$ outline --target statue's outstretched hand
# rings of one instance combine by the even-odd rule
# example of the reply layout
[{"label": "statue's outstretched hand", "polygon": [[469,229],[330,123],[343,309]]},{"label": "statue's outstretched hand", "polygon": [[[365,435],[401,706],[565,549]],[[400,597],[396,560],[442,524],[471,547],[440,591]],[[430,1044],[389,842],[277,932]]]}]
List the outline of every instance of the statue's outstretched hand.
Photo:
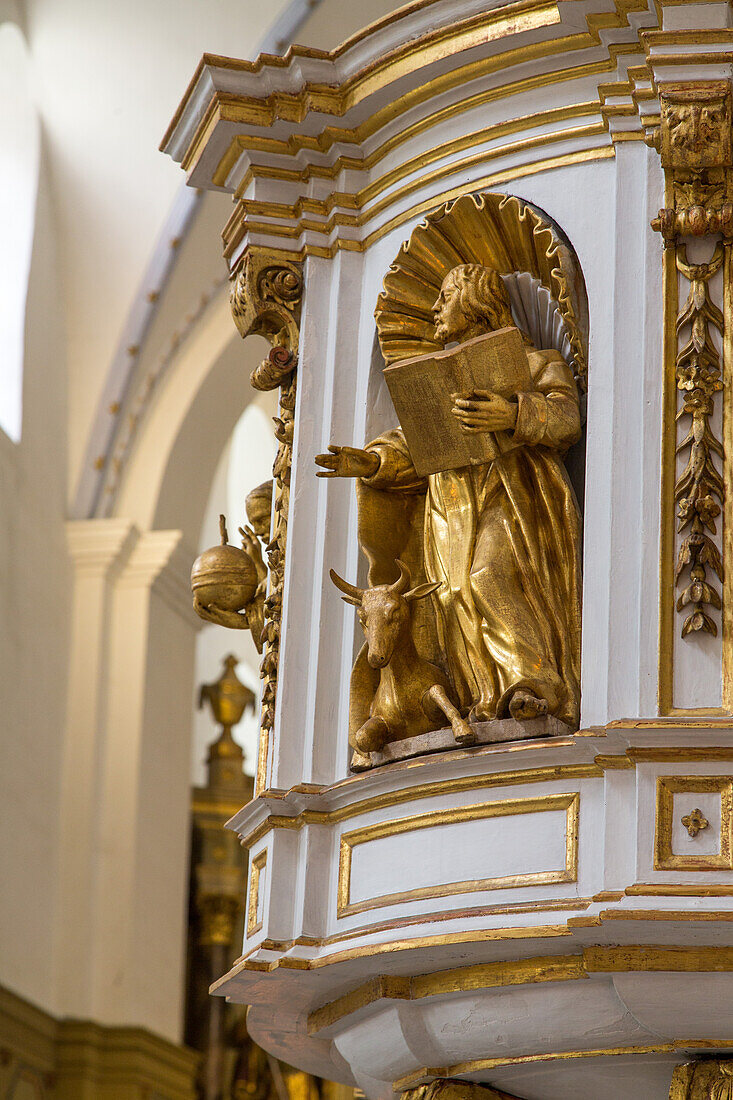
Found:
[{"label": "statue's outstretched hand", "polygon": [[378,454],[361,449],[345,446],[329,445],[328,453],[316,455],[316,464],[324,468],[316,473],[318,477],[345,477],[364,478],[372,476],[378,469],[380,462]]},{"label": "statue's outstretched hand", "polygon": [[517,404],[487,390],[476,389],[469,392],[451,394],[453,415],[458,419],[461,428],[465,433],[474,434],[513,429],[516,425],[518,410]]}]

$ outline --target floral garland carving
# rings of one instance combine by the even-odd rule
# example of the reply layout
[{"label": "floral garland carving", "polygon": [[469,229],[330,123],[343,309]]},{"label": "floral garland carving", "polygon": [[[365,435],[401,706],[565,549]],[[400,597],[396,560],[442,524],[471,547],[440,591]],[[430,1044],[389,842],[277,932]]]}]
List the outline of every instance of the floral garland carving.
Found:
[{"label": "floral garland carving", "polygon": [[265,787],[270,734],[274,726],[280,646],[291,468],[297,388],[297,360],[300,316],[303,287],[301,265],[293,262],[276,260],[264,250],[251,249],[234,280],[231,295],[232,314],[240,334],[244,337],[253,333],[266,337],[272,344],[269,356],[252,371],[250,382],[254,388],[262,391],[280,388],[278,416],[274,418],[276,439],[279,445],[273,468],[274,494],[272,528],[267,549],[270,576],[268,594],[265,601],[264,650],[260,674],[263,681],[261,733],[255,794]]},{"label": "floral garland carving", "polygon": [[[675,433],[689,417],[689,427],[682,439],[675,438],[675,455],[686,457],[685,467],[675,479],[674,492],[678,535],[682,535],[674,569],[674,586],[683,586],[676,600],[676,610],[685,614],[681,632],[683,638],[701,632],[716,636],[719,628],[710,610],[722,610],[721,585],[724,573],[722,552],[713,536],[717,536],[716,521],[725,503],[725,481],[717,462],[725,466],[724,446],[713,430],[716,395],[723,389],[722,364],[716,341],[731,321],[711,299],[710,282],[724,265],[724,300],[728,300],[729,255],[733,242],[733,144],[731,140],[732,101],[729,81],[670,82],[660,94],[661,125],[647,137],[648,143],[659,150],[666,179],[666,205],[651,224],[663,237],[665,248],[673,252],[675,277],[682,276],[690,284],[686,304],[668,320],[676,334],[675,381],[682,398],[676,409]],[[712,256],[707,262],[690,263],[684,237],[709,240]]]},{"label": "floral garland carving", "polygon": [[719,610],[722,605],[720,593],[708,579],[710,569],[722,581],[723,567],[721,552],[706,531],[716,534],[716,517],[720,515],[725,490],[722,476],[714,464],[713,455],[724,458],[722,443],[715,437],[711,425],[715,396],[723,387],[719,354],[711,336],[711,325],[723,334],[724,324],[723,314],[710,298],[709,281],[722,265],[724,257],[723,245],[719,242],[710,261],[705,264],[688,264],[685,246],[677,246],[676,268],[691,283],[688,298],[677,319],[677,335],[689,326],[689,338],[679,350],[676,366],[677,386],[684,398],[676,419],[689,416],[691,421],[689,431],[677,447],[677,454],[689,448],[687,464],[675,484],[675,499],[678,515],[678,532],[687,532],[679,548],[675,576],[678,586],[686,567],[690,572],[690,580],[677,599],[677,611],[690,607],[682,628],[682,636],[701,630],[716,636],[718,626],[706,610],[709,605]]}]

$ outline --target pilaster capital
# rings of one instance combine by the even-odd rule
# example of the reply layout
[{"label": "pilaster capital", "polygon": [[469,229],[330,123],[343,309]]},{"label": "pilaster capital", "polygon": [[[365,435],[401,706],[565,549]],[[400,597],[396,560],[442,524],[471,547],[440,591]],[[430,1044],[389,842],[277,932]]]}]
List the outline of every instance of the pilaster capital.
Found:
[{"label": "pilaster capital", "polygon": [[659,130],[662,107],[660,97],[668,85],[696,84],[729,80],[733,61],[733,7],[730,0],[715,0],[702,4],[680,4],[673,0],[661,0],[657,7],[661,15],[661,26],[657,29],[640,30],[639,36],[645,55],[643,63],[629,65],[624,75],[612,82],[599,85],[603,115],[614,142],[628,140],[645,132],[647,144],[659,149]]},{"label": "pilaster capital", "polygon": [[196,553],[186,545],[181,530],[151,531],[140,534],[120,577],[119,586],[125,589],[147,589],[156,594],[190,626],[197,629],[203,625],[193,612],[190,585],[190,564]]},{"label": "pilaster capital", "polygon": [[66,526],[67,547],[78,577],[82,576],[102,578],[115,575],[123,567],[139,537],[139,531],[131,520],[112,518],[67,521]]}]

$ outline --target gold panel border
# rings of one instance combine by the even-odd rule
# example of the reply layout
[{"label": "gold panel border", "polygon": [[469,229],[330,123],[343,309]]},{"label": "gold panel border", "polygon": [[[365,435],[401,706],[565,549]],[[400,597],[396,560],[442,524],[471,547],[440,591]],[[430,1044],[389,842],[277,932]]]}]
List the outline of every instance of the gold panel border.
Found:
[{"label": "gold panel border", "polygon": [[265,849],[253,858],[251,862],[247,918],[247,936],[249,937],[260,931],[263,925],[263,917],[258,918],[260,885],[261,877],[267,862],[268,849]]},{"label": "gold panel border", "polygon": [[[655,847],[654,866],[656,870],[679,870],[698,871],[726,869],[733,870],[733,776],[658,776],[657,781],[655,824]],[[720,852],[716,855],[682,855],[673,853],[672,838],[674,803],[674,795],[683,793],[697,794],[702,793],[720,794],[721,803]]]},{"label": "gold panel border", "polygon": [[[579,792],[530,798],[509,799],[444,810],[437,810],[372,824],[341,834],[337,891],[337,917],[341,918],[368,910],[405,902],[478,891],[573,882],[577,881],[578,858]],[[538,872],[440,884],[381,895],[358,902],[350,902],[353,849],[362,844],[416,830],[498,817],[557,811],[566,812],[565,867],[561,870]]]}]

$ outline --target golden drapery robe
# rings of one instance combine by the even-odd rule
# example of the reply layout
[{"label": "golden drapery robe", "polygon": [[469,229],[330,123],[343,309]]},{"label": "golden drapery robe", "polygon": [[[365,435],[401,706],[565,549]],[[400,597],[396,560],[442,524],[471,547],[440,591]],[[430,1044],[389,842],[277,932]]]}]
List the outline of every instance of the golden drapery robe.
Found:
[{"label": "golden drapery robe", "polygon": [[[424,511],[415,509],[416,522],[423,518],[423,565],[427,580],[442,582],[434,597],[439,654],[453,684],[460,708],[478,721],[507,716],[509,700],[515,689],[523,686],[548,701],[549,713],[578,728],[581,609],[580,556],[580,518],[577,502],[560,455],[581,436],[577,388],[569,367],[556,351],[529,351],[528,356],[535,389],[518,397],[517,423],[511,435],[515,448],[488,463],[419,477],[414,468],[401,428],[385,433],[366,447],[381,457],[378,471],[363,484],[390,494],[426,494]],[[379,554],[365,549],[373,567]]]}]

